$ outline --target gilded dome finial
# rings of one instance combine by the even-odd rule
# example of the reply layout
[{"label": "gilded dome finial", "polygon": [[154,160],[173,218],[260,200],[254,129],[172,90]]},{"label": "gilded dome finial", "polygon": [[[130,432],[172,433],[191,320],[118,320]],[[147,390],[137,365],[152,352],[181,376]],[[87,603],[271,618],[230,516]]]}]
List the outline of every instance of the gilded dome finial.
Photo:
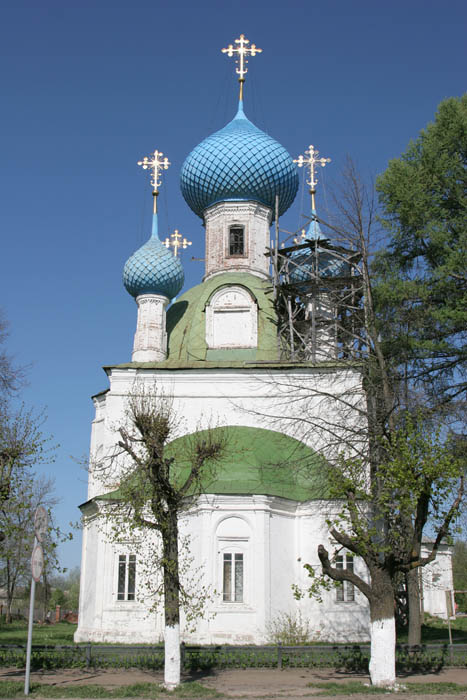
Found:
[{"label": "gilded dome finial", "polygon": [[174,256],[177,257],[179,249],[185,249],[193,243],[185,238],[187,237],[182,236],[176,228],[174,232],[163,241],[163,245],[165,245],[167,249],[173,248]]},{"label": "gilded dome finial", "polygon": [[141,165],[144,170],[151,170],[151,179],[150,181],[153,188],[154,206],[154,214],[157,214],[157,197],[159,193],[159,188],[161,185],[161,178],[162,170],[167,170],[170,165],[167,157],[162,158],[163,153],[156,150],[150,156],[146,156],[136,164]]},{"label": "gilded dome finial", "polygon": [[322,157],[318,158],[320,152],[311,145],[305,152],[305,156],[301,155],[293,161],[300,167],[306,166],[309,170],[309,180],[306,181],[310,188],[310,193],[312,201],[312,211],[315,211],[315,199],[316,185],[318,181],[315,171],[315,166],[318,165],[325,167],[327,163],[331,163],[331,159]]},{"label": "gilded dome finial", "polygon": [[230,57],[235,55],[239,56],[235,60],[237,65],[236,72],[239,76],[240,89],[239,100],[243,101],[243,84],[245,81],[245,76],[248,70],[247,68],[248,58],[249,55],[254,56],[258,53],[262,53],[262,49],[257,48],[255,44],[251,44],[251,46],[246,46],[251,43],[242,33],[239,38],[234,40],[238,47],[231,44],[226,48],[221,49],[222,53],[226,53]]}]

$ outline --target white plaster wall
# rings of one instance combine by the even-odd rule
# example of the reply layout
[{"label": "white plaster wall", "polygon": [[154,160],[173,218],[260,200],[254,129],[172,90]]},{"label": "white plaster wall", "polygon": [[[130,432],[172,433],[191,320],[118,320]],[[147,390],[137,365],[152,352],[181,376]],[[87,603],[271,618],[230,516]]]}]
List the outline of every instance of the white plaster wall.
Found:
[{"label": "white plaster wall", "polygon": [[[357,421],[357,416],[350,406],[362,400],[358,371],[350,369],[337,370],[331,369],[282,371],[252,370],[246,368],[239,370],[186,370],[174,371],[113,369],[109,371],[110,391],[99,399],[99,426],[95,425],[92,433],[91,454],[100,456],[97,462],[100,471],[90,475],[88,498],[115,488],[119,480],[119,461],[113,459],[118,427],[124,419],[128,393],[132,391],[136,382],[173,397],[173,406],[179,417],[179,435],[189,433],[207,425],[242,425],[276,430],[301,440],[317,451],[323,451],[330,458],[343,448],[346,426]],[[342,426],[342,440],[337,431],[333,443],[329,443],[329,432],[326,428],[329,421]],[[339,402],[322,397],[332,393],[341,395],[346,401]]]},{"label": "white plaster wall", "polygon": [[[452,548],[443,544],[438,552],[436,559],[431,563],[422,569],[421,574],[423,586],[423,611],[432,615],[447,619],[446,591],[453,591],[452,560]],[[429,551],[425,545],[422,549],[422,556],[426,556]]]},{"label": "white plaster wall", "polygon": [[[301,605],[302,615],[310,620],[312,630],[317,641],[352,642],[367,641],[369,637],[369,608],[366,598],[355,588],[355,601],[337,601],[335,588],[333,586],[330,591],[321,591],[322,603],[314,599],[305,598]],[[316,572],[320,575],[321,567],[317,552],[319,544],[323,544],[327,549],[331,559],[334,553],[341,549],[330,538],[326,519],[338,513],[336,507],[326,501],[317,501],[298,505],[299,553],[300,563],[297,582],[302,589],[307,589],[311,580],[302,565],[306,563],[314,567]],[[362,560],[354,559],[354,571],[367,580],[366,568]]]},{"label": "white plaster wall", "polygon": [[[203,496],[194,510],[182,518],[180,531],[190,533],[192,553],[198,566],[204,567],[207,581],[216,594],[208,615],[203,616],[195,632],[188,631],[182,621],[182,635],[188,641],[203,643],[263,643],[271,618],[280,611],[299,611],[311,620],[317,639],[357,641],[368,637],[366,601],[336,604],[334,591],[326,596],[324,606],[313,600],[294,601],[291,589],[292,583],[308,584],[303,562],[317,563],[317,544],[329,544],[324,512],[318,503],[299,505],[291,501],[260,496]],[[117,429],[124,419],[127,397],[136,381],[173,397],[174,409],[180,415],[179,434],[189,433],[207,425],[243,425],[277,430],[302,440],[315,449],[330,452],[332,448],[317,428],[320,419],[341,421],[337,403],[313,397],[317,387],[324,393],[339,392],[348,397],[349,403],[360,400],[358,372],[351,370],[302,370],[269,372],[244,368],[239,370],[177,371],[114,369],[109,371],[110,391],[96,398],[96,417],[92,430],[91,454],[100,455],[89,481],[89,499],[118,486],[123,463],[114,460]],[[109,542],[92,520],[85,527],[83,547],[83,601],[76,641],[157,641],[162,635],[162,615],[146,615],[147,602],[116,602],[116,575],[117,547]],[[248,528],[245,556],[245,597],[242,603],[223,603],[218,531],[220,522],[227,517],[241,518]]]},{"label": "white plaster wall", "polygon": [[88,518],[84,513],[83,542],[83,564],[81,580],[79,617],[78,627],[75,636],[75,642],[87,641],[132,643],[136,641],[144,643],[156,643],[162,639],[162,618],[148,611],[149,602],[138,594],[135,601],[117,601],[117,592],[118,558],[120,554],[137,553],[136,584],[140,593],[144,590],[141,585],[141,562],[145,556],[145,545],[140,542],[136,545],[124,542],[114,543],[110,535],[109,525],[104,518],[98,517],[94,514]]},{"label": "white plaster wall", "polygon": [[[344,641],[360,641],[368,638],[368,611],[366,602],[360,595],[355,603],[335,603],[335,591],[325,595],[323,604],[307,598],[298,603],[292,596],[291,585],[297,583],[305,588],[309,582],[302,563],[318,563],[316,552],[318,544],[323,543],[331,548],[320,504],[316,502],[299,505],[285,499],[260,496],[219,496],[203,495],[195,507],[180,519],[181,537],[190,534],[190,552],[194,558],[196,568],[202,567],[205,573],[203,581],[215,593],[195,630],[189,630],[182,615],[182,637],[186,642],[203,643],[263,643],[267,641],[270,619],[280,612],[295,614],[300,610],[304,619],[308,619],[317,640]],[[139,561],[145,557],[145,546],[150,546],[150,541],[136,546],[113,544],[108,540],[105,526],[98,526],[94,516],[85,524],[84,543],[85,550],[79,626],[75,637],[76,641],[154,642],[161,640],[163,625],[163,609],[147,614],[148,600],[141,599],[142,577]],[[222,601],[222,546],[240,548],[244,553],[244,599],[242,603]],[[116,571],[118,555],[123,552],[137,552],[137,601],[117,602]]]}]

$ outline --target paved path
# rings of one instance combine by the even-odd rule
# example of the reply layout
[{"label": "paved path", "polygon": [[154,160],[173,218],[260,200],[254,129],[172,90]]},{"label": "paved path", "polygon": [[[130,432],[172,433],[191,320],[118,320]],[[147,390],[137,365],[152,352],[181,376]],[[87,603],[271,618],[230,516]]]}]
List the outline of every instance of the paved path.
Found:
[{"label": "paved path", "polygon": [[[224,694],[226,698],[242,698],[246,700],[305,700],[312,697],[321,690],[307,687],[309,683],[328,682],[332,681],[342,683],[352,680],[368,683],[368,675],[339,673],[332,669],[236,669],[215,671],[210,674],[202,673],[183,677],[187,680],[197,680],[205,686],[216,690]],[[140,682],[162,682],[162,673],[135,669],[125,670],[94,670],[67,669],[60,671],[32,672],[30,681],[51,684],[61,687],[73,685],[98,684],[110,688],[118,688],[122,686]],[[419,675],[411,674],[400,677],[399,682],[453,682],[467,685],[467,669],[456,668],[444,670],[437,674],[429,674]],[[463,695],[401,695],[401,700],[420,700],[424,697],[434,700],[447,700],[451,698],[458,700],[467,700],[467,693]],[[0,680],[24,680],[24,672],[14,668],[0,669]],[[339,700],[368,700],[368,695],[339,696]]]}]

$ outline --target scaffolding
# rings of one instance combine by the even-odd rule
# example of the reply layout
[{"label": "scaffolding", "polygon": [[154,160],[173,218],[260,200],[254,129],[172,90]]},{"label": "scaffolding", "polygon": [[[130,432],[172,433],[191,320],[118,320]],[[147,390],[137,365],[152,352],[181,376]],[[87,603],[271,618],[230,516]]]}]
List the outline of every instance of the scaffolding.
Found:
[{"label": "scaffolding", "polygon": [[[284,243],[279,248],[279,224],[276,216],[276,235],[269,251],[272,267],[273,294],[278,326],[278,346],[280,359],[291,362],[316,362],[357,359],[361,356],[361,341],[363,285],[359,267],[361,256],[357,251],[332,244],[328,238],[311,239],[304,237],[302,230],[292,233],[287,232],[291,244]],[[333,228],[317,217],[312,217],[310,221],[314,220],[328,228]]]}]

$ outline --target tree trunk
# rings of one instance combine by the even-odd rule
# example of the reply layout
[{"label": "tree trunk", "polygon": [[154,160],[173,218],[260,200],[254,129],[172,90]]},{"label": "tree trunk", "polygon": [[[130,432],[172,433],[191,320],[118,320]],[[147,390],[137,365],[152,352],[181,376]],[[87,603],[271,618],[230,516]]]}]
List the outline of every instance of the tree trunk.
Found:
[{"label": "tree trunk", "polygon": [[421,645],[421,627],[422,621],[420,599],[419,572],[418,568],[406,573],[406,582],[408,613],[408,643],[410,646]]},{"label": "tree trunk", "polygon": [[394,591],[389,572],[377,569],[370,572],[372,593],[370,604],[370,626],[371,654],[369,668],[371,684],[378,687],[393,687],[396,681],[395,666],[395,647],[396,641],[394,603]]},{"label": "tree trunk", "polygon": [[5,621],[6,623],[10,623],[12,622],[12,618],[11,611],[12,602],[8,596],[7,601],[6,610]]},{"label": "tree trunk", "polygon": [[13,599],[14,587],[12,580],[10,566],[10,562],[8,557],[6,562],[7,582],[6,588],[7,598],[6,623],[12,623],[12,618],[11,611]]},{"label": "tree trunk", "polygon": [[178,550],[178,531],[177,512],[167,514],[167,526],[162,533],[163,547],[164,588],[165,638],[164,684],[167,689],[171,690],[179,686],[181,673],[180,654],[179,600],[179,573]]}]

